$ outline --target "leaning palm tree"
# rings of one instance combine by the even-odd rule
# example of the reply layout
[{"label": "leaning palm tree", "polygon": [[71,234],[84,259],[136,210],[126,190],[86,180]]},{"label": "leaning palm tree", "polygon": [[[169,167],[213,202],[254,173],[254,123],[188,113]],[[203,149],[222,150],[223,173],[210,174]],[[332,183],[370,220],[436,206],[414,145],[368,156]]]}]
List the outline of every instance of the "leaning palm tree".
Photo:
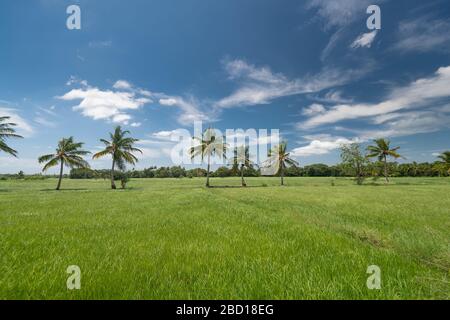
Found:
[{"label": "leaning palm tree", "polygon": [[206,187],[210,188],[210,173],[211,157],[218,156],[218,157],[226,159],[226,152],[228,147],[224,140],[222,136],[218,136],[215,130],[210,128],[203,133],[201,137],[196,137],[192,138],[196,141],[196,145],[195,145],[189,149],[189,154],[192,159],[200,155],[203,163],[205,156],[207,159]]},{"label": "leaning palm tree", "polygon": [[23,137],[15,133],[16,132],[14,128],[13,127],[17,125],[15,123],[7,122],[10,118],[9,116],[2,116],[4,117],[0,117],[0,151],[2,151],[11,155],[15,157],[17,157],[17,151],[13,149],[6,144],[5,140],[9,138],[23,138]]},{"label": "leaning palm tree", "polygon": [[129,137],[126,136],[131,133],[128,131],[123,131],[119,125],[115,129],[114,133],[110,133],[110,141],[104,139],[100,139],[101,142],[105,144],[106,148],[93,156],[93,159],[98,159],[107,155],[111,155],[112,159],[111,180],[111,188],[116,189],[114,178],[114,172],[116,167],[123,171],[126,169],[126,163],[134,165],[138,162],[137,157],[132,153],[138,152],[142,154],[141,150],[132,146],[140,140]]},{"label": "leaning palm tree", "polygon": [[388,157],[392,157],[396,159],[403,157],[396,152],[401,148],[397,147],[391,149],[390,145],[390,141],[386,139],[378,139],[374,141],[376,145],[372,145],[367,147],[368,152],[367,157],[370,158],[378,157],[378,160],[384,164],[384,175],[387,183],[389,183],[388,165],[387,161]]},{"label": "leaning palm tree", "polygon": [[57,149],[55,154],[50,154],[42,156],[38,159],[40,163],[46,163],[43,169],[43,172],[47,171],[50,168],[55,166],[60,165],[60,169],[59,178],[56,190],[60,190],[63,174],[64,166],[71,168],[89,168],[89,164],[81,157],[91,153],[88,151],[82,150],[84,143],[80,143],[74,142],[73,136],[69,138],[65,138],[59,141]]},{"label": "leaning palm tree", "polygon": [[234,156],[231,162],[233,166],[239,167],[240,165],[241,183],[242,187],[247,187],[246,183],[244,179],[244,169],[246,168],[250,168],[253,166],[253,162],[250,160],[250,156],[249,147],[247,146],[240,146],[235,148],[234,152]]},{"label": "leaning palm tree", "polygon": [[299,164],[298,162],[290,157],[290,153],[287,152],[287,142],[281,142],[280,144],[274,147],[269,151],[268,158],[266,162],[267,166],[268,166],[274,169],[274,174],[279,174],[281,181],[281,185],[284,186],[284,179],[285,169],[292,166],[298,166]]}]

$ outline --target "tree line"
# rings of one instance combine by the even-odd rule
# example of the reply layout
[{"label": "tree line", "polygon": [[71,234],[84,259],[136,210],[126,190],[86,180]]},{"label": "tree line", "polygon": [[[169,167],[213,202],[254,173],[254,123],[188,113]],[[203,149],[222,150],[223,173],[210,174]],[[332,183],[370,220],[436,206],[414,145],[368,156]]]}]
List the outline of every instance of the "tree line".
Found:
[{"label": "tree line", "polygon": [[[446,176],[450,175],[450,151],[445,152],[439,156],[437,161],[433,163],[416,163],[400,164],[388,160],[403,158],[398,152],[399,147],[391,147],[389,139],[374,139],[374,144],[368,146],[365,154],[360,144],[356,143],[341,146],[341,155],[342,163],[334,166],[318,164],[300,167],[298,162],[293,159],[287,151],[287,142],[282,142],[269,151],[268,158],[261,167],[253,163],[247,146],[239,146],[234,149],[234,156],[228,162],[229,166],[223,166],[211,172],[211,157],[217,157],[225,159],[229,147],[222,137],[217,135],[215,130],[211,128],[207,129],[200,137],[194,137],[195,144],[189,151],[191,158],[201,157],[202,161],[206,160],[207,169],[195,169],[187,170],[179,166],[158,168],[154,167],[142,170],[127,171],[126,167],[127,163],[135,166],[139,159],[134,154],[143,152],[133,146],[140,140],[130,137],[131,133],[117,125],[113,133],[109,133],[109,139],[99,139],[106,147],[91,157],[94,160],[110,155],[112,160],[111,170],[91,170],[90,165],[84,158],[91,153],[83,149],[84,143],[75,141],[73,137],[65,138],[60,140],[54,153],[41,156],[38,160],[43,166],[43,173],[54,166],[59,166],[59,172],[56,190],[60,190],[63,178],[68,176],[64,174],[64,167],[71,168],[70,179],[83,179],[106,178],[110,179],[111,189],[116,189],[115,181],[120,180],[123,189],[130,178],[181,178],[206,177],[206,187],[210,187],[210,177],[223,177],[240,176],[242,186],[246,187],[245,177],[262,175],[262,168],[273,168],[271,175],[279,176],[281,185],[284,185],[284,177],[355,177],[357,184],[362,184],[365,179],[369,177],[377,178],[383,176],[388,184],[390,176],[399,177],[424,177]],[[10,138],[23,138],[15,133],[16,124],[9,122],[10,117],[0,117],[0,150],[17,158],[17,151],[7,145],[6,140]],[[23,172],[19,172],[18,177],[24,177]],[[375,162],[371,162],[371,158],[377,158]]]}]

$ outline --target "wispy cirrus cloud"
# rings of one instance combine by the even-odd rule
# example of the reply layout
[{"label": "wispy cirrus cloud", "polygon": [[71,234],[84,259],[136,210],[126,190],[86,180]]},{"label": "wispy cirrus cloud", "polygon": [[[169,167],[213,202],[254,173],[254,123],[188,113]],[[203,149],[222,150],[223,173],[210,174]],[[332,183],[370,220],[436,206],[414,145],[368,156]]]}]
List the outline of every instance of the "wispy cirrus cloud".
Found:
[{"label": "wispy cirrus cloud", "polygon": [[400,51],[407,52],[415,51],[420,52],[427,52],[431,51],[444,52],[450,52],[450,19],[434,19],[429,16],[424,16],[413,20],[405,20],[400,22],[397,34],[397,42],[393,48]]},{"label": "wispy cirrus cloud", "polygon": [[15,108],[6,107],[0,106],[0,116],[5,116],[10,117],[9,122],[14,123],[18,126],[16,128],[18,132],[18,133],[26,137],[31,136],[34,132],[35,131],[32,125],[25,119],[20,115],[19,111]]},{"label": "wispy cirrus cloud", "polygon": [[326,112],[314,116],[299,124],[299,128],[308,129],[331,123],[336,123],[345,120],[372,117],[394,112],[406,109],[410,109],[428,105],[440,99],[450,97],[450,66],[440,68],[431,77],[420,79],[406,86],[397,88],[393,90],[384,101],[374,104],[342,104],[328,108]]},{"label": "wispy cirrus cloud", "polygon": [[188,99],[178,96],[160,95],[159,104],[166,107],[176,107],[180,109],[180,112],[177,120],[180,124],[185,125],[192,125],[196,121],[208,121],[206,122],[214,121],[214,117],[210,113],[209,115],[202,111],[199,105],[199,101],[193,97],[188,98]]},{"label": "wispy cirrus cloud", "polygon": [[321,135],[304,135],[306,142],[304,146],[294,149],[294,155],[299,156],[323,155],[337,149],[343,144],[355,142],[366,142],[372,139],[386,137],[390,138],[435,132],[450,128],[450,109],[447,103],[450,98],[450,67],[444,67],[439,69],[430,77],[419,79],[405,86],[393,89],[386,99],[377,104],[343,104],[327,108],[321,105],[313,105],[305,108],[303,114],[309,118],[297,126],[301,131],[315,130],[322,126],[350,120],[357,120],[364,124],[365,129],[349,129],[342,127],[335,127],[336,131],[345,131],[353,137],[334,136],[329,134]]},{"label": "wispy cirrus cloud", "polygon": [[291,79],[280,73],[275,73],[268,67],[257,67],[244,61],[239,59],[226,62],[225,69],[229,75],[229,79],[240,82],[240,87],[230,95],[221,99],[214,104],[215,108],[224,109],[245,106],[267,104],[278,98],[295,95],[318,92],[328,88],[339,86],[355,80],[372,70],[373,65],[369,63],[358,69],[342,69],[326,67],[316,74],[297,79]]},{"label": "wispy cirrus cloud", "polygon": [[375,30],[374,31],[366,33],[361,34],[351,45],[351,48],[355,49],[358,48],[370,48],[375,39],[378,32],[379,31]]},{"label": "wispy cirrus cloud", "polygon": [[308,8],[316,10],[319,17],[323,20],[325,25],[327,28],[336,27],[342,27],[351,24],[356,20],[364,18],[366,13],[366,10],[369,5],[381,3],[383,1],[371,0],[341,0],[337,1],[321,0],[310,0],[307,5]]}]

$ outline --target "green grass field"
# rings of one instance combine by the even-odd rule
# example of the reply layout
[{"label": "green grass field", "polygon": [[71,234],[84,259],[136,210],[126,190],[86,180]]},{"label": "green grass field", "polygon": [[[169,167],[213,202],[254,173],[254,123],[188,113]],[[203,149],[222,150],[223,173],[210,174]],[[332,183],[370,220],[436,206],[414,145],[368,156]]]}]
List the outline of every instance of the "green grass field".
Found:
[{"label": "green grass field", "polygon": [[[357,186],[347,179],[336,179],[332,187],[331,178],[286,178],[287,187],[279,187],[277,178],[260,178],[248,179],[249,188],[239,188],[239,179],[215,179],[211,183],[221,188],[205,189],[203,179],[132,180],[128,190],[109,191],[109,181],[63,181],[63,192],[53,191],[57,180],[31,181],[0,181],[0,299],[417,299],[450,299],[450,180],[437,178],[395,179],[387,187],[382,183]],[[69,291],[66,286],[68,265],[78,265],[82,270],[81,290]],[[369,290],[366,285],[368,265],[378,265],[382,272],[382,290]]]}]

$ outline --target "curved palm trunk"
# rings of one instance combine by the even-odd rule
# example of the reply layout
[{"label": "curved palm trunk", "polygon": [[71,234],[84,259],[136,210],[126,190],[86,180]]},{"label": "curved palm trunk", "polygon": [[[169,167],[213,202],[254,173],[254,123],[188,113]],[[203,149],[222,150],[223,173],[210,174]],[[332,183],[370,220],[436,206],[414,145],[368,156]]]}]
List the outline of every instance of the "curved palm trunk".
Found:
[{"label": "curved palm trunk", "polygon": [[114,157],[113,159],[111,173],[111,187],[114,191],[116,188],[116,187],[114,179],[115,162],[115,161]]},{"label": "curved palm trunk", "polygon": [[207,176],[206,187],[208,187],[209,189],[210,185],[210,156],[208,153],[208,157],[207,172]]},{"label": "curved palm trunk", "polygon": [[241,165],[241,181],[242,187],[246,187],[247,186],[244,179],[244,165]]},{"label": "curved palm trunk", "polygon": [[59,177],[59,178],[56,190],[58,190],[59,191],[61,187],[62,178],[63,176],[63,172],[64,160],[61,160],[60,172]]},{"label": "curved palm trunk", "polygon": [[386,183],[389,183],[388,171],[387,162],[387,158],[385,154],[384,159],[384,173],[386,181]]}]

